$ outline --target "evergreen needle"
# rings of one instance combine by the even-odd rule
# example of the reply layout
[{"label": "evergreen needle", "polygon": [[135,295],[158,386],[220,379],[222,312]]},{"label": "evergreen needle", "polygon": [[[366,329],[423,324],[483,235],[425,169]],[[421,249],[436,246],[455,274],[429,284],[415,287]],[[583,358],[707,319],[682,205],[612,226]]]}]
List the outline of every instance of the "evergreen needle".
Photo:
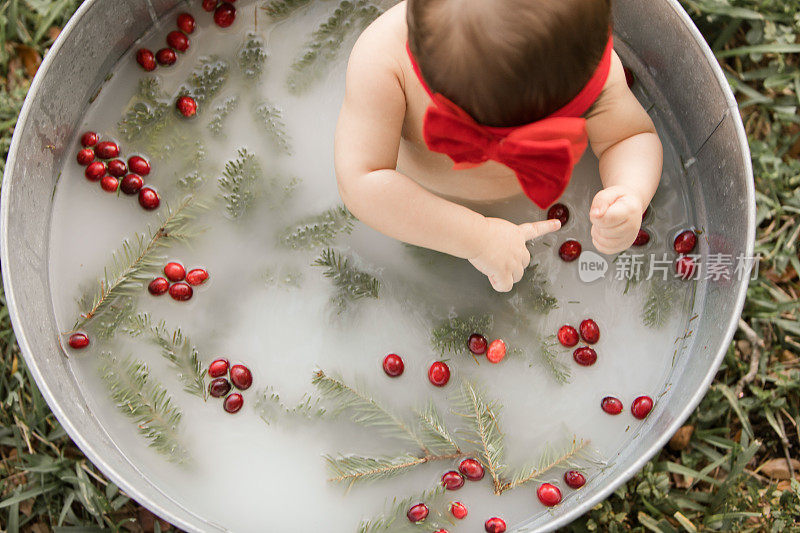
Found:
[{"label": "evergreen needle", "polygon": [[326,268],[324,275],[331,279],[336,289],[336,294],[332,297],[332,301],[340,314],[348,307],[348,303],[364,298],[378,298],[380,283],[377,278],[352,266],[347,258],[331,249],[324,249],[320,256],[312,265]]},{"label": "evergreen needle", "polygon": [[654,278],[651,281],[642,309],[642,321],[645,326],[653,328],[660,328],[664,326],[668,320],[672,312],[676,298],[677,291],[670,287],[668,282]]},{"label": "evergreen needle", "polygon": [[[401,499],[395,498],[387,503],[387,509],[379,516],[361,522],[358,528],[358,533],[377,533],[387,531],[394,533],[421,532],[428,532],[453,527],[449,514],[448,500],[445,488],[439,483],[435,487],[420,494]],[[419,503],[425,503],[429,509],[429,514],[425,521],[416,524],[409,521],[406,515],[409,509],[414,505]]]},{"label": "evergreen needle", "polygon": [[268,137],[276,148],[287,155],[291,155],[292,151],[291,146],[291,141],[287,132],[285,124],[283,121],[283,113],[277,106],[269,102],[263,102],[256,105],[254,109],[253,117],[258,120],[258,124]]},{"label": "evergreen needle", "polygon": [[256,196],[256,185],[263,180],[264,176],[262,168],[255,155],[243,148],[238,151],[236,158],[227,162],[222,175],[218,180],[218,186],[228,214],[232,219],[241,219],[248,211]]},{"label": "evergreen needle", "polygon": [[266,45],[261,37],[255,33],[249,32],[246,36],[244,44],[238,54],[238,64],[243,76],[250,81],[255,81],[259,79],[263,72],[264,65],[268,57],[265,49]]},{"label": "evergreen needle", "polygon": [[208,125],[209,130],[215,135],[218,136],[222,134],[225,120],[231,113],[237,109],[239,102],[238,96],[232,96],[227,98],[219,105],[215,108],[211,119]]},{"label": "evergreen needle", "polygon": [[279,242],[284,246],[294,249],[312,249],[319,246],[332,244],[338,235],[351,233],[356,219],[344,206],[337,206],[315,216],[301,220],[296,224],[285,229],[279,236]]},{"label": "evergreen needle", "polygon": [[588,445],[588,441],[580,440],[573,438],[571,445],[566,449],[556,453],[549,451],[544,452],[536,465],[527,466],[516,472],[510,481],[501,485],[500,489],[500,493],[516,488],[532,481],[539,480],[552,469],[567,466],[573,466],[575,460],[584,457]]},{"label": "evergreen needle", "polygon": [[443,355],[447,353],[458,354],[462,354],[469,353],[468,348],[468,340],[470,335],[474,333],[482,334],[488,336],[492,328],[493,322],[491,315],[470,315],[472,316],[462,317],[454,316],[443,322],[431,332],[431,340],[433,347]]},{"label": "evergreen needle", "polygon": [[442,454],[462,454],[461,449],[452,435],[445,425],[434,404],[430,401],[423,411],[415,411],[419,419],[421,431],[420,436],[427,446],[433,453]]},{"label": "evergreen needle", "polygon": [[277,21],[286,19],[298,10],[310,4],[312,0],[271,0],[264,5],[263,9],[273,21]]}]

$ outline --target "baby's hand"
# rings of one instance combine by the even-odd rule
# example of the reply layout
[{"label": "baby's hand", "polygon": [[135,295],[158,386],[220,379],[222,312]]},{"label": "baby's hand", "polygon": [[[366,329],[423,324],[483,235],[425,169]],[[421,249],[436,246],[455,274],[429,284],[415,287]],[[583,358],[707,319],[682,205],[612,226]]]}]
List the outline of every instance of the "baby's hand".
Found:
[{"label": "baby's hand", "polygon": [[590,219],[592,223],[591,233],[594,245],[599,252],[606,254],[613,254],[628,249],[633,243],[641,226],[643,212],[645,208],[637,195],[628,188],[621,186],[612,186],[598,192],[594,199],[590,211]]},{"label": "baby's hand", "polygon": [[509,292],[514,284],[522,279],[525,269],[529,266],[531,257],[526,245],[526,242],[559,229],[561,223],[557,220],[549,220],[518,225],[502,219],[494,218],[486,218],[479,235],[480,243],[480,252],[474,257],[469,259],[473,266],[488,277],[493,288],[499,292]]}]

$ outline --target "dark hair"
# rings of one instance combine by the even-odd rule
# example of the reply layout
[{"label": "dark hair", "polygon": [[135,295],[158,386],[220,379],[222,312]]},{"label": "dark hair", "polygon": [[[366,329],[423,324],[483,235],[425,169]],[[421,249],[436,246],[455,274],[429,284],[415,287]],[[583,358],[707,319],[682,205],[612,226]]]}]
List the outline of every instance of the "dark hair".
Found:
[{"label": "dark hair", "polygon": [[457,104],[483,125],[504,127],[527,124],[543,118],[559,109],[576,96],[589,80],[600,61],[608,40],[611,22],[611,0],[408,0],[407,13],[410,48],[428,85]]}]

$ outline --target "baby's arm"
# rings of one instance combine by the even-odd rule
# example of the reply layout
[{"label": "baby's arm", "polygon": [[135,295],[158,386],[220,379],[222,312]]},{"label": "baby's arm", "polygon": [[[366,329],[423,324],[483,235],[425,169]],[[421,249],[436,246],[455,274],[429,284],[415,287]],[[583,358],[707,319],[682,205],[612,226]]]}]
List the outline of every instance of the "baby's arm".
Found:
[{"label": "baby's arm", "polygon": [[595,247],[602,253],[611,254],[625,250],[634,242],[641,224],[641,218],[657,189],[661,176],[663,157],[662,146],[652,121],[627,86],[622,63],[614,53],[609,80],[599,101],[596,112],[587,120],[587,129],[593,150],[600,160],[600,171],[604,189],[595,196],[590,211],[592,226],[592,236]]},{"label": "baby's arm", "polygon": [[399,146],[406,108],[405,95],[401,81],[402,72],[391,50],[396,46],[381,28],[380,19],[363,33],[351,54],[347,75],[347,89],[336,132],[335,147],[335,166],[341,196],[350,211],[364,223],[393,238],[467,259],[489,278],[494,288],[500,291],[508,291],[521,277],[530,260],[530,255],[525,245],[527,241],[560,227],[557,221],[517,225],[501,219],[487,218],[467,208],[437,196],[396,170]]}]

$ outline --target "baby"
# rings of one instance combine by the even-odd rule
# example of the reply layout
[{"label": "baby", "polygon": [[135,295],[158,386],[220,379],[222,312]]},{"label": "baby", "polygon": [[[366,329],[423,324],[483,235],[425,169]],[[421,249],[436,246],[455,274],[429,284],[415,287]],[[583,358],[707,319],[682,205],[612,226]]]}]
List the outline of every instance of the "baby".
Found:
[{"label": "baby", "polygon": [[630,91],[611,38],[611,0],[408,0],[387,11],[360,35],[349,60],[346,94],[338,123],[335,142],[336,171],[341,197],[352,213],[363,222],[393,238],[469,260],[501,292],[509,291],[531,263],[526,242],[561,228],[558,219],[518,225],[502,219],[487,217],[466,206],[486,205],[524,193],[543,210],[556,201],[566,188],[573,168],[589,144],[599,160],[603,189],[594,196],[589,213],[593,243],[600,253],[611,254],[627,249],[637,237],[643,214],[659,184],[663,150],[652,121]]}]

